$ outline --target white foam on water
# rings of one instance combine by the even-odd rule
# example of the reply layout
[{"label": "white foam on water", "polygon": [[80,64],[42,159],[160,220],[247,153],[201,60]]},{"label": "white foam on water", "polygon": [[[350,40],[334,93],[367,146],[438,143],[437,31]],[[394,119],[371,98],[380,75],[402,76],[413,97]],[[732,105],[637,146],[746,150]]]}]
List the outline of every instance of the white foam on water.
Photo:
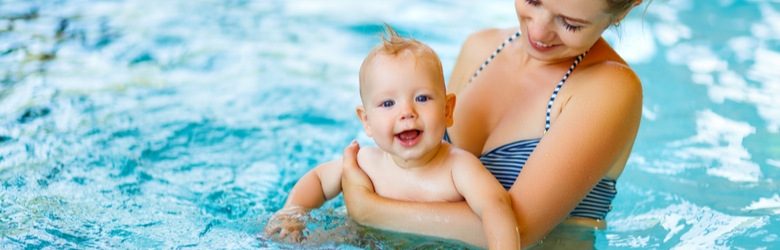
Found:
[{"label": "white foam on water", "polygon": [[276,186],[281,175],[281,170],[283,166],[267,162],[254,162],[248,167],[241,169],[241,172],[236,174],[236,185],[252,193],[257,193],[261,194],[270,193],[271,190],[278,188]]},{"label": "white foam on water", "polygon": [[[774,133],[780,133],[780,98],[776,98],[780,95],[780,71],[777,70],[777,66],[780,65],[780,52],[775,51],[763,48],[759,48],[755,52],[754,58],[755,62],[749,70],[747,76],[751,80],[759,84],[759,87],[748,87],[743,89],[746,95],[744,100],[739,100],[754,104],[757,108],[760,116],[767,121],[767,131]],[[737,91],[733,88],[728,91]]]},{"label": "white foam on water", "polygon": [[[769,216],[763,216],[753,217],[728,215],[705,206],[701,206],[684,201],[679,204],[675,204],[623,219],[616,220],[610,222],[610,229],[614,232],[630,233],[637,231],[651,230],[656,227],[662,228],[667,232],[661,242],[674,242],[675,238],[679,242],[671,249],[728,249],[729,238],[740,234],[750,229],[759,228],[769,223]],[[625,242],[631,242],[638,247],[653,247],[646,244],[636,244],[636,241],[627,241],[627,239],[636,238],[636,236],[623,237],[615,234],[607,237],[610,246],[633,246]]]},{"label": "white foam on water", "polygon": [[776,159],[767,159],[766,163],[772,166],[780,168],[780,160]]},{"label": "white foam on water", "polygon": [[751,155],[742,144],[744,138],[751,134],[755,133],[755,128],[745,122],[731,120],[721,116],[710,110],[699,111],[696,116],[697,134],[690,138],[670,143],[670,147],[674,155],[684,160],[706,164],[708,174],[725,178],[735,182],[757,182],[761,174],[759,165],[751,161]]},{"label": "white foam on water", "polygon": [[753,202],[748,206],[741,210],[746,211],[767,210],[774,214],[780,215],[780,195],[775,193],[772,197],[764,198],[759,198],[759,200]]}]

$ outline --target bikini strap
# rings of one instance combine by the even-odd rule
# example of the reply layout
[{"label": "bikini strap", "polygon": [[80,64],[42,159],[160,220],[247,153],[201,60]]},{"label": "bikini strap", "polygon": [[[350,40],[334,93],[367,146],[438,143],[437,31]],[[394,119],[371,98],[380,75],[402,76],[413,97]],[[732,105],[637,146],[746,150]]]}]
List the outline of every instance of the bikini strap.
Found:
[{"label": "bikini strap", "polygon": [[[561,88],[575,68],[581,61],[587,55],[588,51],[585,52],[577,56],[568,70],[563,76],[561,80],[559,81],[548,102],[546,116],[546,120],[545,129],[544,133],[546,134],[550,127],[550,116],[552,105],[557,95]],[[506,46],[510,44],[522,34],[519,30],[512,35],[500,44],[496,50],[486,59],[469,79],[468,83],[470,84],[494,59]]]},{"label": "bikini strap", "polygon": [[585,52],[576,57],[574,61],[557,85],[552,94],[547,104],[545,129],[544,133],[546,134],[550,127],[550,115],[552,106],[561,88],[567,80],[568,78],[576,67],[578,65],[588,52],[589,51],[585,51]]},{"label": "bikini strap", "polygon": [[522,34],[519,30],[511,36],[500,44],[496,50],[484,61],[476,71],[470,78],[468,82],[469,83],[470,83],[480,74],[483,69],[487,67],[487,65],[491,63],[496,56],[509,44],[510,44]]}]

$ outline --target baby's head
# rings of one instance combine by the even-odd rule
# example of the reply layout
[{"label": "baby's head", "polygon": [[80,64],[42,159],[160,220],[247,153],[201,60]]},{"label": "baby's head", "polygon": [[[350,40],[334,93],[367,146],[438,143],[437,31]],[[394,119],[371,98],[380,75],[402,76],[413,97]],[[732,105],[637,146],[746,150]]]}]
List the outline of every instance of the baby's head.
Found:
[{"label": "baby's head", "polygon": [[421,73],[427,73],[434,79],[434,83],[444,91],[445,85],[441,63],[439,58],[433,49],[421,42],[414,39],[409,39],[402,37],[393,29],[389,25],[385,25],[385,33],[382,37],[382,43],[372,49],[365,58],[361,66],[359,75],[360,91],[361,98],[365,105],[364,90],[367,87],[371,71],[376,65],[375,61],[380,56],[379,60],[386,59],[405,60],[412,63],[422,71]]},{"label": "baby's head", "polygon": [[445,129],[453,123],[452,114],[455,102],[454,95],[447,95],[440,60],[434,51],[428,46],[418,41],[401,37],[390,27],[386,26],[387,33],[382,42],[369,53],[361,65],[359,82],[362,105],[357,108],[357,113],[368,136],[372,137],[379,147],[395,156],[399,160],[430,160],[435,154],[440,145]]}]

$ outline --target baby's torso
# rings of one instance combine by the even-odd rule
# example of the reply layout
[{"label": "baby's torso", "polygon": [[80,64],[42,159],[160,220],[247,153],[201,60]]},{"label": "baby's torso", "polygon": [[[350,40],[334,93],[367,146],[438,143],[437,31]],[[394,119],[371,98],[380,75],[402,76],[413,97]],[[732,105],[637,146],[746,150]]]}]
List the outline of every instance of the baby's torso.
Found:
[{"label": "baby's torso", "polygon": [[444,165],[424,167],[426,169],[403,169],[394,164],[389,158],[381,157],[382,152],[377,148],[365,148],[360,151],[367,150],[373,151],[369,154],[360,154],[359,159],[360,165],[372,181],[377,194],[383,197],[404,201],[433,202],[463,201],[464,197],[459,193],[453,181],[451,171],[453,167]]}]

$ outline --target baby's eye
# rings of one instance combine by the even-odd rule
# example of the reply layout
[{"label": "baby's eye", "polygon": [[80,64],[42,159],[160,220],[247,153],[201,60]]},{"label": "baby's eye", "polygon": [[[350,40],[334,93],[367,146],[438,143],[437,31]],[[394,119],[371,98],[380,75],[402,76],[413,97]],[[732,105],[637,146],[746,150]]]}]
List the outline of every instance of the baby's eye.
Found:
[{"label": "baby's eye", "polygon": [[383,101],[380,105],[380,107],[391,107],[396,103],[392,100],[387,100]]},{"label": "baby's eye", "polygon": [[420,102],[426,102],[430,100],[431,98],[429,96],[425,95],[420,95],[415,98],[415,101]]},{"label": "baby's eye", "polygon": [[526,0],[526,3],[531,4],[529,5],[537,6],[541,4],[539,0]]}]

